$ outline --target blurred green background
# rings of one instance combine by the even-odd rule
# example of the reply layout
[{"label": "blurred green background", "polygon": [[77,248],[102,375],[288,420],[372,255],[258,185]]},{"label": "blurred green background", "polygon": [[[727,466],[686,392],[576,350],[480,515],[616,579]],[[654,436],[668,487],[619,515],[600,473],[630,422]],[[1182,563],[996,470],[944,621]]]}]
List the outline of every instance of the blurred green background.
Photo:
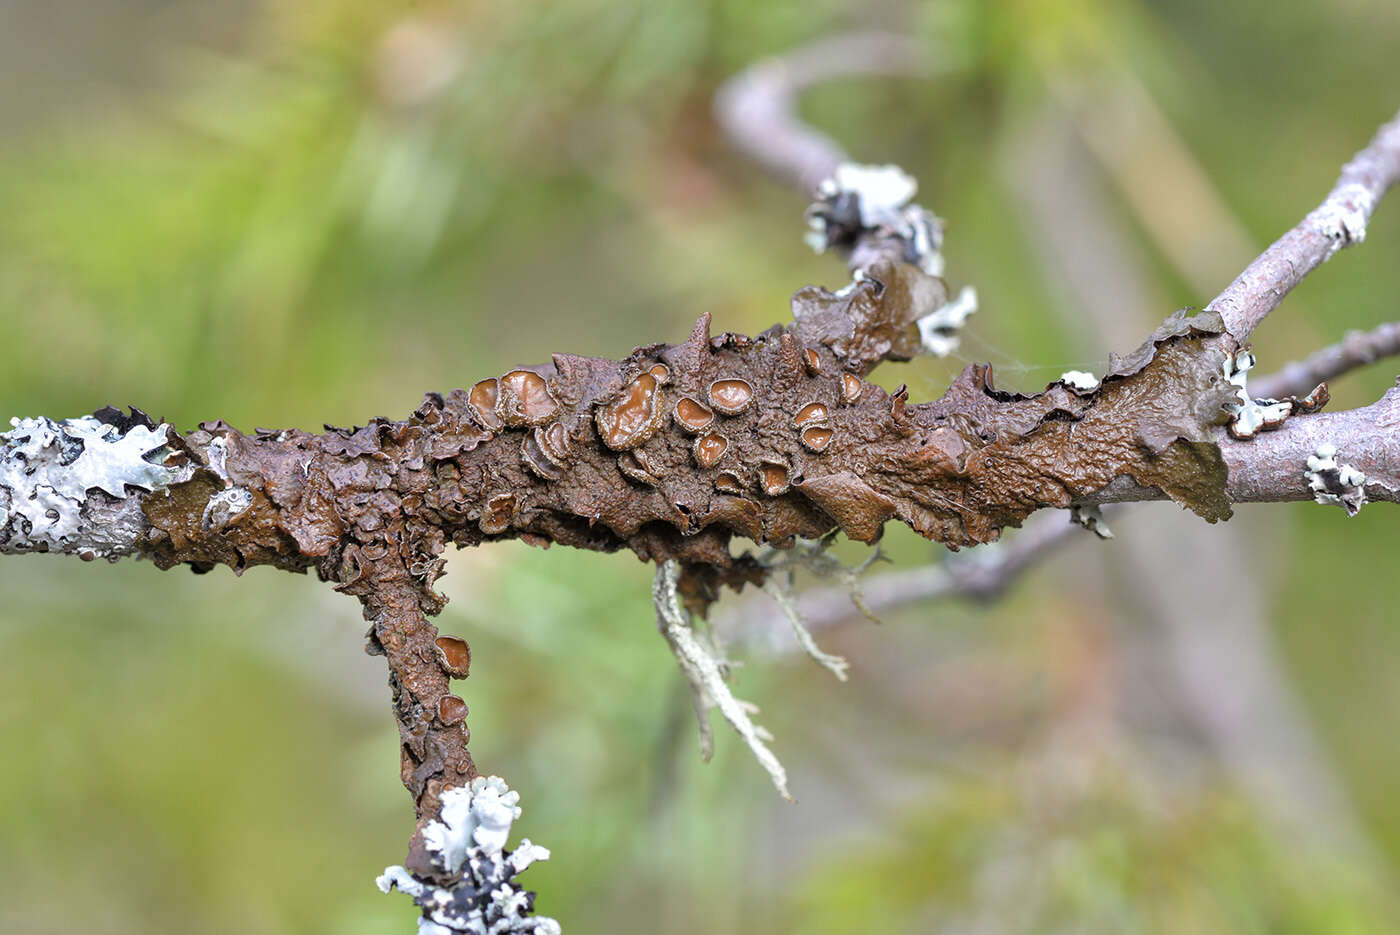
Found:
[{"label": "blurred green background", "polygon": [[[976,285],[983,304],[957,359],[887,367],[878,377],[931,399],[968,359],[993,360],[1002,385],[1030,388],[1129,348],[1173,307],[1201,304],[1323,196],[1341,163],[1400,105],[1400,7],[1387,0],[1282,5],[1264,0],[790,3],[684,0],[465,3],[24,0],[0,5],[0,392],[5,415],[71,416],[132,402],[185,428],[218,416],[239,427],[338,424],[409,413],[427,389],[448,390],[560,350],[619,357],[641,342],[681,339],[707,310],[720,328],[754,332],[787,318],[787,297],[806,282],[841,286],[845,271],[801,244],[803,200],[730,152],[709,114],[715,87],[746,64],[843,29],[883,27],[926,43],[935,77],[846,81],[808,94],[802,111],[863,161],[897,161],[922,181],[921,200],[947,219],[949,283]],[[1114,542],[1076,541],[996,603],[917,606],[819,634],[855,665],[842,685],[767,632],[751,633],[736,691],[761,704],[800,805],[783,804],[731,734],[718,729],[715,761],[699,763],[686,697],[651,618],[648,569],[633,559],[507,544],[451,557],[441,627],[470,639],[477,664],[464,686],[477,762],[523,792],[522,833],[555,852],[526,875],[542,909],[572,932],[1362,933],[1399,930],[1400,635],[1391,508],[1245,507],[1228,526],[1207,527],[1170,506],[1145,507],[1117,522]],[[410,825],[381,660],[363,657],[359,608],[316,583],[257,568],[242,579],[32,557],[0,563],[0,933],[388,933],[412,931],[414,908],[374,890],[373,876],[402,857]],[[1261,371],[1397,313],[1400,205],[1383,204],[1364,244],[1313,275],[1257,336]],[[1336,406],[1363,405],[1391,384],[1393,362],[1334,385]],[[885,546],[900,568],[944,560],[939,550],[893,527]],[[725,600],[730,633],[764,626],[769,607],[748,593]]]}]

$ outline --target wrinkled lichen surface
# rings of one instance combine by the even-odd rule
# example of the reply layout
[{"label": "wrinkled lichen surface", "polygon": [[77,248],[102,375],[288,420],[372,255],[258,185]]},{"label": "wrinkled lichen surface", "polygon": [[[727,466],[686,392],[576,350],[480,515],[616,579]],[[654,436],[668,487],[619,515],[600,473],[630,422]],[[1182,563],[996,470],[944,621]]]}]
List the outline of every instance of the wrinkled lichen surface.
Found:
[{"label": "wrinkled lichen surface", "polygon": [[[387,656],[402,743],[402,775],[424,822],[437,814],[443,789],[466,784],[477,773],[467,750],[466,703],[451,692],[450,680],[465,673],[465,642],[440,635],[428,621],[445,600],[433,590],[448,543],[471,546],[506,537],[606,551],[628,549],[643,560],[681,564],[681,592],[693,610],[703,610],[722,586],[761,581],[764,570],[751,556],[733,556],[729,541],[737,536],[780,548],[839,529],[855,540],[873,542],[892,519],[952,548],[991,541],[1038,508],[1069,506],[1123,476],[1168,495],[1212,522],[1229,516],[1225,468],[1211,429],[1227,421],[1237,393],[1215,313],[1176,313],[1136,352],[1114,361],[1095,387],[1067,378],[1032,396],[998,391],[989,366],[969,366],[940,399],[917,405],[864,379],[878,362],[909,359],[921,350],[918,322],[947,304],[944,283],[911,263],[879,259],[839,293],[808,287],[793,297],[793,323],[757,335],[713,334],[706,316],[682,343],[646,345],[619,361],[557,354],[549,364],[515,368],[464,389],[429,394],[410,418],[312,434],[297,430],[242,432],[220,421],[180,435],[139,415],[28,428],[25,438],[11,432],[5,491],[10,534],[36,535],[42,500],[31,491],[45,458],[97,459],[84,491],[54,488],[73,502],[59,517],[83,510],[82,500],[139,490],[146,523],[130,547],[163,567],[266,564],[316,574],[360,599],[371,622],[367,649]],[[124,474],[97,467],[120,460]]]}]

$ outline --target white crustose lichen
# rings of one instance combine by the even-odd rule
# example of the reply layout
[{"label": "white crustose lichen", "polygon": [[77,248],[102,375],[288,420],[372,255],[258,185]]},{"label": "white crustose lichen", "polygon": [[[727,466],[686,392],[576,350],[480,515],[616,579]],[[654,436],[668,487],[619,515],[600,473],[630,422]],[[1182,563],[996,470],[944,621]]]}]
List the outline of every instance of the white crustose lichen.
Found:
[{"label": "white crustose lichen", "polygon": [[446,888],[416,876],[402,866],[389,866],[375,882],[385,894],[396,888],[410,896],[424,911],[418,923],[418,935],[559,935],[561,928],[555,919],[532,915],[534,894],[521,888],[514,878],[536,861],[547,860],[551,853],[525,839],[512,851],[505,850],[513,821],[520,816],[519,797],[499,776],[475,777],[467,787],[452,788],[443,793],[440,817],[423,828],[423,842],[437,868],[455,879]]},{"label": "white crustose lichen", "polygon": [[[943,274],[942,221],[912,200],[917,192],[917,182],[897,166],[844,163],[818,187],[817,200],[808,208],[806,242],[820,253],[834,245],[848,243],[857,231],[897,237],[906,245],[905,259],[933,277]],[[939,357],[950,355],[959,345],[958,332],[978,307],[976,291],[965,286],[956,299],[917,320],[922,345],[927,352]],[[835,293],[846,296],[867,277],[863,269],[856,269],[852,283]]]},{"label": "white crustose lichen", "polygon": [[1325,259],[1329,259],[1343,247],[1362,242],[1365,238],[1367,223],[1374,208],[1374,199],[1366,186],[1356,183],[1350,183],[1340,188],[1330,196],[1325,203],[1309,215],[1307,219],[1313,229],[1328,239],[1329,243]]}]

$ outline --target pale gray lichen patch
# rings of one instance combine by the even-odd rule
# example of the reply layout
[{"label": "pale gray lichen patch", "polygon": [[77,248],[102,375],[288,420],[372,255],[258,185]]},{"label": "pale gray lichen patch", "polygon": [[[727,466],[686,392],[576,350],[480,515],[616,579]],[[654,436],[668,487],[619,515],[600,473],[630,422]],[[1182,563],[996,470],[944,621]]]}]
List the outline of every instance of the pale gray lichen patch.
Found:
[{"label": "pale gray lichen patch", "polygon": [[43,417],[11,420],[12,430],[0,435],[0,552],[42,551],[81,554],[85,558],[118,556],[132,552],[145,528],[136,491],[151,492],[189,478],[192,466],[165,467],[169,426],[133,425],[124,431],[91,415],[59,422]]},{"label": "pale gray lichen patch", "polygon": [[512,823],[520,816],[519,797],[499,776],[477,777],[466,787],[455,787],[443,793],[440,817],[423,828],[424,844],[436,868],[454,880],[446,887],[418,877],[402,866],[390,866],[375,881],[384,894],[396,888],[410,896],[424,911],[418,923],[418,935],[515,935],[559,935],[561,928],[555,919],[533,915],[534,894],[521,888],[515,877],[535,862],[548,859],[551,852],[524,839],[513,851],[505,851]]},{"label": "pale gray lichen patch", "polygon": [[979,309],[976,290],[971,285],[963,287],[956,299],[943,305],[935,311],[917,320],[921,343],[926,351],[936,357],[944,357],[954,352],[960,344],[960,332],[968,317]]},{"label": "pale gray lichen patch", "polygon": [[1367,501],[1365,489],[1366,477],[1364,473],[1347,464],[1341,464],[1336,460],[1337,448],[1328,442],[1317,445],[1314,454],[1307,459],[1305,475],[1317,503],[1342,506],[1349,516],[1355,516]]},{"label": "pale gray lichen patch", "polygon": [[210,441],[205,450],[206,456],[209,466],[228,486],[230,482],[226,467],[227,453],[227,438],[223,436],[217,436]]}]

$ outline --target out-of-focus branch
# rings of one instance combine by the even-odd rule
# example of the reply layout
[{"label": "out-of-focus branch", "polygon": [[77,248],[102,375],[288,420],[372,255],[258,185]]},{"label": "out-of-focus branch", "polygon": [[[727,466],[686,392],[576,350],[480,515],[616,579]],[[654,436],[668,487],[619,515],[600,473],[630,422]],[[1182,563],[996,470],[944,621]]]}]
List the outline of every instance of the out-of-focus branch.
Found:
[{"label": "out-of-focus branch", "polygon": [[785,55],[757,63],[728,81],[715,96],[715,116],[731,142],[751,159],[798,187],[804,194],[814,194],[821,182],[833,176],[838,165],[848,159],[841,145],[801,120],[796,111],[796,97],[805,89],[838,78],[878,75],[922,75],[928,73],[925,44],[899,35],[869,31],[817,41]]},{"label": "out-of-focus branch", "polygon": [[[979,548],[968,555],[911,569],[888,572],[870,577],[861,584],[859,593],[864,609],[874,616],[919,603],[958,598],[994,600],[1025,573],[1070,541],[1088,536],[1086,530],[1071,523],[1063,511],[1050,511],[1030,518],[1021,529],[1009,534],[1005,542]],[[720,633],[760,638],[788,632],[787,617],[766,597],[757,595],[725,607],[714,624]],[[798,610],[805,625],[812,632],[830,628],[861,615],[861,610],[853,602],[850,587],[833,586],[807,589],[798,598]],[[1105,512],[1123,512],[1123,508],[1111,509]]]},{"label": "out-of-focus branch", "polygon": [[1281,398],[1287,396],[1308,394],[1316,385],[1387,357],[1400,355],[1400,322],[1389,322],[1368,331],[1350,331],[1340,342],[1316,352],[1305,359],[1287,364],[1274,373],[1250,382],[1251,391],[1262,397]]},{"label": "out-of-focus branch", "polygon": [[1306,276],[1341,249],[1364,240],[1366,226],[1378,201],[1400,178],[1400,113],[1381,127],[1369,145],[1356,154],[1342,169],[1338,180],[1322,203],[1250,264],[1207,308],[1221,312],[1227,329],[1237,342],[1243,343],[1255,328]]}]

